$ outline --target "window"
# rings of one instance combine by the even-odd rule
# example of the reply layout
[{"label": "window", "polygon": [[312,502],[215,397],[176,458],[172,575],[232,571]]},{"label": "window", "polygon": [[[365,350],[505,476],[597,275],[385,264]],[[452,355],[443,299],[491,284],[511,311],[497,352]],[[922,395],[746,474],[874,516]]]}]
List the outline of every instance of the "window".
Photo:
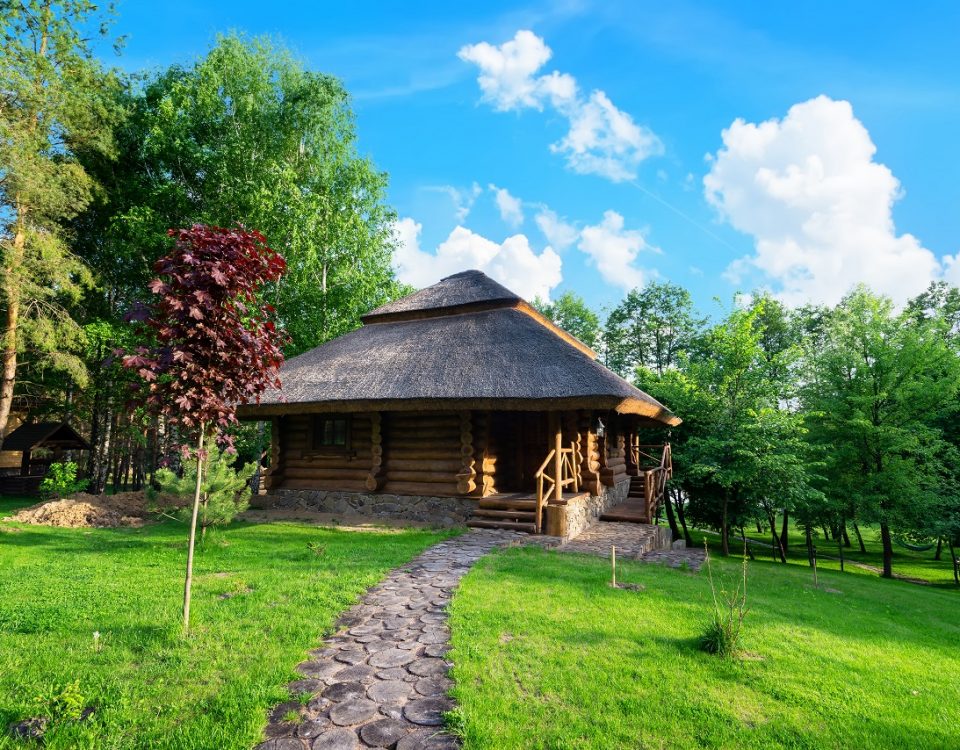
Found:
[{"label": "window", "polygon": [[326,415],[313,417],[311,447],[315,450],[325,450],[346,451],[350,445],[350,417],[341,415]]}]

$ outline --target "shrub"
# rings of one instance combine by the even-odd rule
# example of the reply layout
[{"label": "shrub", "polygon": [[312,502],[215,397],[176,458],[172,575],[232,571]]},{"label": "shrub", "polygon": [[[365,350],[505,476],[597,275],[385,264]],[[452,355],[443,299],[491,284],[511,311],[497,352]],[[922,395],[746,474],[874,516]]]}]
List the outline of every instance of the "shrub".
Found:
[{"label": "shrub", "polygon": [[700,648],[706,652],[727,658],[735,656],[738,652],[743,622],[749,610],[747,606],[747,556],[745,550],[742,565],[741,576],[738,580],[735,588],[731,588],[721,580],[719,593],[714,581],[710,556],[705,542],[706,562],[713,603],[713,611],[700,637]]},{"label": "shrub", "polygon": [[69,461],[58,463],[52,463],[46,475],[39,486],[41,496],[45,499],[55,498],[59,499],[83,490],[87,488],[89,480],[77,478],[78,468],[76,462]]},{"label": "shrub", "polygon": [[[214,445],[205,452],[201,486],[201,505],[198,518],[198,524],[203,532],[210,526],[228,524],[238,514],[247,509],[251,493],[249,481],[255,470],[255,464],[249,463],[238,469],[234,467],[236,455],[222,451]],[[169,494],[184,498],[193,498],[196,486],[197,460],[192,454],[183,464],[182,477],[166,468],[156,471],[156,482],[159,487],[159,493],[152,488],[148,489],[148,498],[155,502],[161,494]],[[190,523],[192,509],[189,504],[174,511],[175,516],[185,522]]]}]

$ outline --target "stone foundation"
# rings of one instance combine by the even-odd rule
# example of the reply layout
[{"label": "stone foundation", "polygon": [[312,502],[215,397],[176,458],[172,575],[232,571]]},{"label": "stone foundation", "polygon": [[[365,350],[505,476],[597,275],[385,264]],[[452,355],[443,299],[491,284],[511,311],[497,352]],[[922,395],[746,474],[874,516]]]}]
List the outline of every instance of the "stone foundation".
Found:
[{"label": "stone foundation", "polygon": [[352,514],[385,518],[391,518],[423,522],[446,527],[464,525],[476,506],[476,499],[461,497],[417,496],[301,489],[276,489],[259,498],[262,502],[256,504],[261,507],[343,514]]},{"label": "stone foundation", "polygon": [[602,514],[612,507],[626,500],[631,485],[629,476],[612,487],[602,486],[601,494],[597,496],[585,496],[561,505],[548,504],[547,509],[548,518],[556,514],[563,516],[548,522],[548,530],[558,530],[557,535],[565,539],[570,539],[579,535],[597,521]]}]

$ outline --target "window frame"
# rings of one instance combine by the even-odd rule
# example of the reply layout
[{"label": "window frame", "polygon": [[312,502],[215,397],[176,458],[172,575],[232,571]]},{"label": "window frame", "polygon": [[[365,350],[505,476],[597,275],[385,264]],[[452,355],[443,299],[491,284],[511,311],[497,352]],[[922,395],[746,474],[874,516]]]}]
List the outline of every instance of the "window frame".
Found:
[{"label": "window frame", "polygon": [[[352,415],[336,413],[311,414],[308,438],[308,455],[352,455]],[[344,421],[344,444],[324,444],[318,443],[318,437],[321,441],[325,430],[324,423]]]}]

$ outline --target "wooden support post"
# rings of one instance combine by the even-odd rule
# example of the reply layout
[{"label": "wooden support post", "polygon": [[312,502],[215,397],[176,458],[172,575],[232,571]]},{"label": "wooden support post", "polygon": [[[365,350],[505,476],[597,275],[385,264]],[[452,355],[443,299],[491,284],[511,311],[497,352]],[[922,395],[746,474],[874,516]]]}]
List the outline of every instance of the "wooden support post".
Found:
[{"label": "wooden support post", "polygon": [[561,422],[558,415],[552,415],[555,421],[554,440],[554,447],[555,451],[554,458],[554,477],[555,481],[554,488],[554,499],[558,501],[562,500],[562,493],[563,489],[562,482],[562,450],[563,446]]},{"label": "wooden support post", "polygon": [[611,546],[611,563],[612,575],[611,586],[615,588],[617,587],[616,578],[616,550],[615,546]]},{"label": "wooden support post", "polygon": [[464,411],[459,414],[460,426],[460,441],[461,467],[460,472],[456,474],[457,484],[457,492],[464,495],[473,493],[476,488],[476,477],[471,412]]}]

